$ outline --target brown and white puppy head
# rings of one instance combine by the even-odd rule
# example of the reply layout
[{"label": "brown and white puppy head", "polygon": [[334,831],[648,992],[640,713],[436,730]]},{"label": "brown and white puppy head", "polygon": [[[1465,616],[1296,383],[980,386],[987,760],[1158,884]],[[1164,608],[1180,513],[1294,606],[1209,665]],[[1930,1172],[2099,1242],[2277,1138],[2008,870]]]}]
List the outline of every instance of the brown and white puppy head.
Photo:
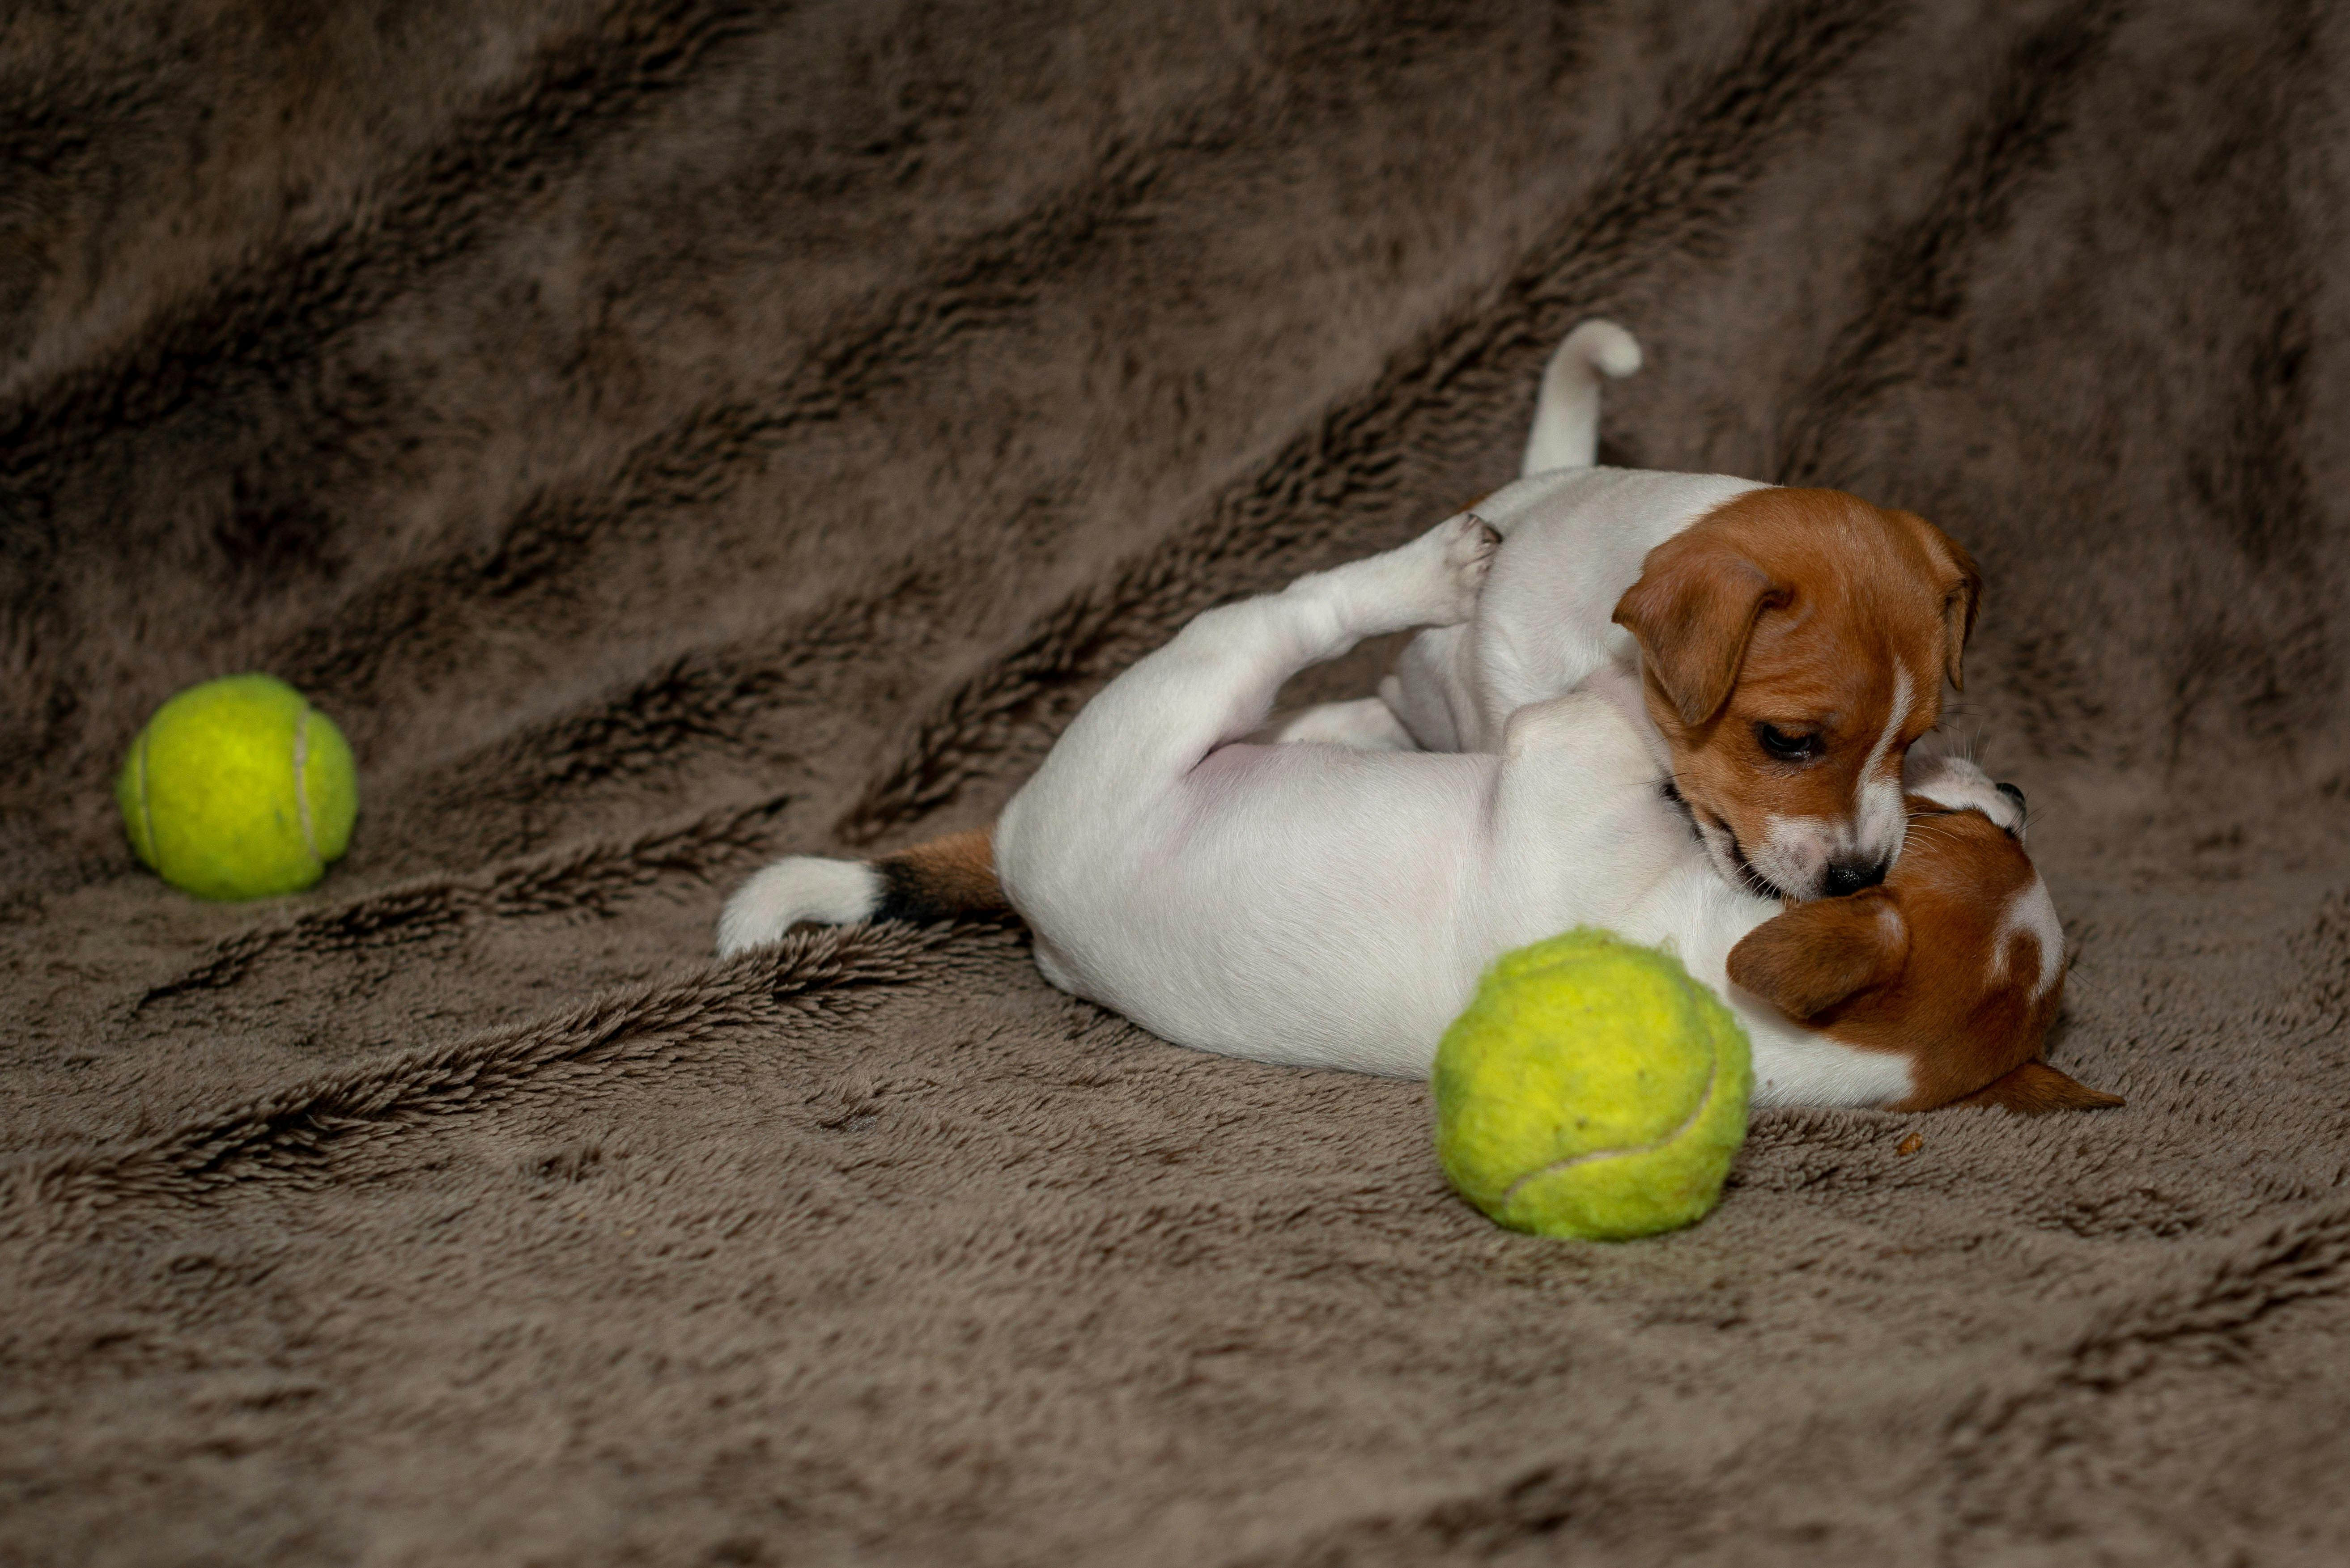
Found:
[{"label": "brown and white puppy head", "polygon": [[1939,722],[1943,680],[1960,685],[1962,652],[1976,616],[1981,579],[1968,553],[1924,519],[1833,491],[1776,488],[1746,492],[1648,554],[1640,579],[1619,599],[1613,617],[1640,645],[1647,704],[1671,753],[1675,783],[1720,870],[1733,882],[1797,901],[1846,894],[1880,882],[1900,851],[1906,826],[1900,778],[1908,746]]},{"label": "brown and white puppy head", "polygon": [[1729,955],[1729,976],[1735,983],[1846,1046],[1907,1056],[1912,1092],[1886,1108],[1916,1112],[1952,1104],[1996,1105],[2027,1114],[2122,1104],[2036,1060],[2061,997],[2064,970],[2064,940],[2051,899],[2022,846],[2022,797],[1960,759],[1938,759],[1927,793],[1910,795],[1908,847],[1882,885],[1854,895],[1794,906],[1752,931]]}]

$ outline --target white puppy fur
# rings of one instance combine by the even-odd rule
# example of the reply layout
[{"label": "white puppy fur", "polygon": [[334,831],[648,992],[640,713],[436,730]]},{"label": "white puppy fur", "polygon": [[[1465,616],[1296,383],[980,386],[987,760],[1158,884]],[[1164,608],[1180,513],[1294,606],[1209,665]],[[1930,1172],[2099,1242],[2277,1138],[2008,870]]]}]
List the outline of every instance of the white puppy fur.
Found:
[{"label": "white puppy fur", "polygon": [[[1284,592],[1207,611],[1095,697],[1003,812],[994,837],[995,866],[1009,900],[1035,931],[1037,963],[1054,984],[1117,1010],[1176,1043],[1263,1061],[1417,1076],[1429,1073],[1439,1037],[1499,953],[1581,924],[1607,927],[1635,941],[1665,946],[1738,1009],[1754,1042],[1757,1104],[1890,1105],[1913,1092],[1908,1058],[1854,1048],[1796,1024],[1727,981],[1729,950],[1781,907],[1727,884],[1661,789],[1666,773],[1630,668],[1603,659],[1581,689],[1510,713],[1490,752],[1428,753],[1308,742],[1248,744],[1286,678],[1367,638],[1420,625],[1459,625],[1471,612],[1497,541],[1478,517],[1463,513],[1399,550],[1302,578]],[[1972,764],[1950,762],[1930,784],[2010,825],[2021,815]]]},{"label": "white puppy fur", "polygon": [[1493,751],[1511,715],[1525,705],[1560,695],[1612,661],[1637,670],[1638,651],[1630,633],[1610,620],[1617,602],[1639,576],[1647,554],[1735,495],[1767,486],[1742,478],[1580,467],[1522,477],[1478,504],[1477,513],[1505,539],[1471,622],[1424,631],[1409,644],[1380,694],[1424,748],[1443,751]]},{"label": "white puppy fur", "polygon": [[[1642,365],[1640,347],[1620,326],[1593,319],[1571,331],[1546,368],[1520,479],[1477,504],[1476,513],[1505,537],[1471,622],[1425,632],[1409,643],[1379,694],[1417,743],[1431,751],[1494,751],[1512,713],[1572,690],[1611,661],[1638,669],[1638,651],[1629,632],[1611,622],[1618,599],[1639,579],[1648,554],[1736,495],[1770,486],[1731,476],[1595,468],[1601,379],[1628,376]],[[1745,847],[1753,869],[1780,888],[1815,897],[1830,864],[1851,859],[1889,866],[1906,826],[1899,789],[1873,765],[1847,815],[1779,817],[1763,841]],[[1723,876],[1737,879],[1739,852],[1727,831],[1714,826],[1704,841]],[[1896,670],[1901,691],[1886,741],[1898,732],[1914,696],[1907,671]],[[1303,733],[1316,732],[1311,711],[1292,723]]]},{"label": "white puppy fur", "polygon": [[880,902],[884,885],[879,873],[865,862],[799,855],[775,861],[749,877],[728,899],[722,911],[715,946],[720,956],[731,956],[780,938],[797,923],[847,924],[870,918]]}]

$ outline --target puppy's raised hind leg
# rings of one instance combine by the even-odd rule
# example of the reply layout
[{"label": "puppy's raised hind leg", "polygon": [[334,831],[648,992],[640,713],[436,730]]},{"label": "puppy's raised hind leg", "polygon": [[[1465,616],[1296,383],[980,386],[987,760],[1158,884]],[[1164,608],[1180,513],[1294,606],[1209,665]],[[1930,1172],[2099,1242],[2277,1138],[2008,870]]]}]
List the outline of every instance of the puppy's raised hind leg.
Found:
[{"label": "puppy's raised hind leg", "polygon": [[1247,735],[1263,722],[1283,683],[1302,668],[1341,655],[1367,638],[1418,627],[1456,625],[1470,616],[1501,536],[1471,513],[1451,517],[1405,546],[1300,578],[1280,593],[1211,610],[1196,618],[1162,653],[1200,680],[1199,754]]},{"label": "puppy's raised hind leg", "polygon": [[1501,539],[1500,534],[1471,511],[1453,515],[1403,546],[1297,579],[1280,597],[1329,601],[1340,606],[1347,634],[1346,649],[1360,639],[1413,628],[1457,626],[1470,618]]},{"label": "puppy's raised hind leg", "polygon": [[1425,625],[1456,624],[1470,615],[1500,536],[1472,514],[1462,513],[1398,549],[1300,578],[1283,591],[1209,610],[1193,618],[1172,640],[1119,676],[1081,711],[1014,805],[1025,810],[1100,810],[1102,801],[1147,798],[1175,782],[1219,746],[1241,739],[1263,723],[1281,686],[1301,668],[1342,654],[1364,638]]}]

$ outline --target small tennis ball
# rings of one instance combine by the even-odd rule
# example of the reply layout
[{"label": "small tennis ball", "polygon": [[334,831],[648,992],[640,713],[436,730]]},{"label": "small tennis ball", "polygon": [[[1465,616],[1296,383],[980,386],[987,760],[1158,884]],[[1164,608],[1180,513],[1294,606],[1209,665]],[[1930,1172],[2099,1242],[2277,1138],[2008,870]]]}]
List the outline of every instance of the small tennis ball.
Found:
[{"label": "small tennis ball", "polygon": [[294,892],[312,885],[348,846],[359,803],[353,754],[338,728],[292,687],[266,674],[250,673],[219,679],[184,690],[162,704],[133,742],[115,786],[129,838],[140,859],[177,888],[209,899],[248,899]]},{"label": "small tennis ball", "polygon": [[1596,929],[1578,929],[1506,954],[1484,975],[1471,1003],[1442,1036],[1434,1065],[1437,1156],[1449,1179],[1471,1202],[1502,1225],[1546,1236],[1626,1240],[1690,1224],[1712,1209],[1745,1129],[1751,1082],[1750,1047],[1743,1027],[1712,992],[1693,981],[1677,959]]}]

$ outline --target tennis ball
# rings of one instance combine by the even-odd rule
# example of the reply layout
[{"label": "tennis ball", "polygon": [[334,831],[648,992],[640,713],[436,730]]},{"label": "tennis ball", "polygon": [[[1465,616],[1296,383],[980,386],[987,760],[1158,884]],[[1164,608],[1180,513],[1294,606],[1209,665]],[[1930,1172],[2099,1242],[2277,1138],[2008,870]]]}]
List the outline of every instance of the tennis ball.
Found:
[{"label": "tennis ball", "polygon": [[1437,1156],[1448,1178],[1471,1203],[1503,1226],[1551,1236],[1623,1241],[1692,1223],[1712,1209],[1745,1129],[1751,1082],[1750,1044],[1738,1019],[1673,956],[1585,928],[1503,955],[1482,979],[1474,998],[1441,1038],[1434,1066]]},{"label": "tennis ball", "polygon": [[249,673],[215,680],[184,690],[161,704],[134,741],[115,785],[129,839],[140,860],[177,888],[209,899],[245,899],[285,894],[309,887],[348,846],[359,803],[353,754],[339,731],[294,688],[266,674]]}]

